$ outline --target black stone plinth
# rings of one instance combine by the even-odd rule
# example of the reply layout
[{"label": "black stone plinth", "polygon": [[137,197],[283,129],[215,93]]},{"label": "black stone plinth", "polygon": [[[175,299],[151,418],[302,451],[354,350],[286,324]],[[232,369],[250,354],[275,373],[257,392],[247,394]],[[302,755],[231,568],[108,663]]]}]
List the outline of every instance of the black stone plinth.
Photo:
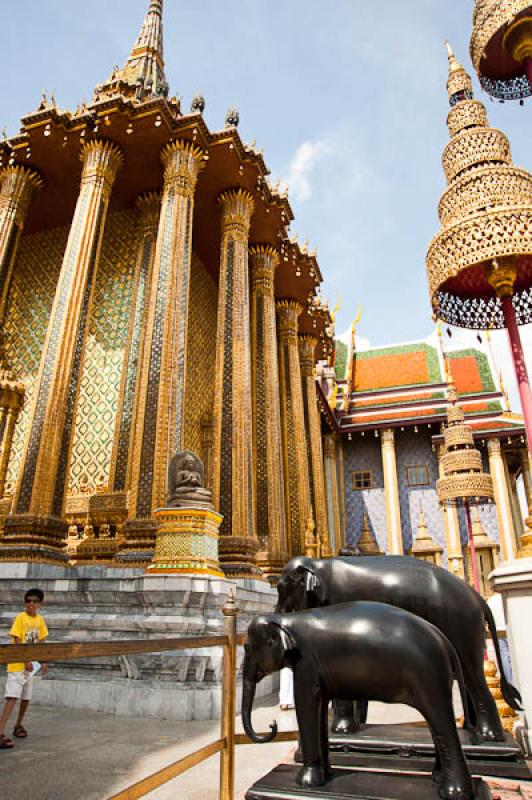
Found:
[{"label": "black stone plinth", "polygon": [[[347,735],[331,734],[329,742],[331,765],[345,768],[363,768],[431,773],[433,767],[435,754],[433,740],[427,727],[415,725],[362,725],[359,732]],[[468,731],[458,730],[463,749],[473,775],[483,775],[520,780],[528,780],[532,777],[520,747],[512,735],[506,734],[505,742],[484,742],[472,745]]]},{"label": "black stone plinth", "polygon": [[[333,769],[333,776],[326,785],[314,788],[302,788],[296,784],[296,778],[300,768],[298,765],[283,765],[277,767],[253,785],[246,794],[246,800],[439,800],[438,787],[429,776],[402,774],[391,774]],[[491,800],[492,796],[488,786],[478,779],[474,779],[475,800]]]}]

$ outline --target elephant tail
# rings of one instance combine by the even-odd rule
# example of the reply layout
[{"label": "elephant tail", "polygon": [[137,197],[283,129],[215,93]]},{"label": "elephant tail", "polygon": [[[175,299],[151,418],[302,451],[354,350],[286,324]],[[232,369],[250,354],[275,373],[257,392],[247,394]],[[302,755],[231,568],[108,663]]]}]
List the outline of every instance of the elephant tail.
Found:
[{"label": "elephant tail", "polygon": [[470,717],[470,710],[463,672],[461,664],[455,648],[451,642],[442,634],[444,638],[454,675],[458,683],[464,716],[463,728],[469,732],[473,743],[476,743],[476,732]]},{"label": "elephant tail", "polygon": [[520,694],[516,687],[509,682],[505,674],[501,656],[499,642],[494,618],[491,610],[485,600],[481,598],[483,606],[483,611],[485,620],[489,628],[494,646],[500,675],[501,691],[504,699],[509,706],[518,712],[523,710],[521,705],[522,699]]}]

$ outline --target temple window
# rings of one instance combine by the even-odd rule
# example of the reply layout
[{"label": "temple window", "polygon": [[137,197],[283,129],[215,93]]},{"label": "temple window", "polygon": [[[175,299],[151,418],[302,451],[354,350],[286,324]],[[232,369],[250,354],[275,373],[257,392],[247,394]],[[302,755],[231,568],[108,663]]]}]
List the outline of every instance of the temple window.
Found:
[{"label": "temple window", "polygon": [[408,486],[413,487],[425,486],[429,485],[429,470],[427,465],[415,465],[406,467],[407,480]]},{"label": "temple window", "polygon": [[351,473],[352,477],[352,490],[359,490],[370,489],[374,488],[373,473],[372,471],[354,471]]}]

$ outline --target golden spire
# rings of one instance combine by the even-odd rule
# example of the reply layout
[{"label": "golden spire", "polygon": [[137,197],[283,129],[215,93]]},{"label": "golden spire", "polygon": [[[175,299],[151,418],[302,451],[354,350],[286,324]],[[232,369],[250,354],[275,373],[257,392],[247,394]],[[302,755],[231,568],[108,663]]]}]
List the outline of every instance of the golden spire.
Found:
[{"label": "golden spire", "polygon": [[94,102],[114,95],[121,95],[139,101],[145,101],[158,96],[168,96],[168,85],[164,71],[163,42],[163,0],[149,0],[149,6],[140,32],[123,69],[115,69],[106,83],[95,88]]},{"label": "golden spire", "polygon": [[[531,253],[532,177],[527,171],[513,165],[508,138],[500,131],[490,127],[485,106],[474,98],[471,77],[455,58],[452,49],[448,46],[449,70],[447,84],[450,108],[447,118],[450,140],[445,148],[442,161],[448,186],[440,199],[438,212],[442,228],[429,245],[426,261],[430,295],[435,316],[450,324],[473,328],[502,327],[501,305],[493,300],[489,284],[493,260],[502,265],[497,274],[511,276],[506,267],[512,266],[516,256]],[[471,292],[473,274],[477,285],[482,285],[474,297]]]}]

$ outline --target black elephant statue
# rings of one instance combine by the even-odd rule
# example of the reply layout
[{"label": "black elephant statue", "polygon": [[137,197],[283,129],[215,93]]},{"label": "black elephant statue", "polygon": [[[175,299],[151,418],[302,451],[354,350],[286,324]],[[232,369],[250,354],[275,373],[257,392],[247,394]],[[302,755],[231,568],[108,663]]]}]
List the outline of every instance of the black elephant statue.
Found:
[{"label": "black elephant statue", "polygon": [[[247,736],[257,743],[270,742],[277,734],[277,724],[272,722],[269,734],[257,734],[253,729],[251,714],[257,684],[264,676],[288,666],[293,669],[295,706],[300,736],[303,764],[296,781],[302,786],[321,786],[331,777],[328,735],[328,705],[331,698],[377,700],[389,703],[405,703],[417,709],[427,721],[435,743],[436,759],[433,777],[439,784],[439,795],[446,800],[471,800],[474,796],[471,777],[461,747],[455,723],[452,699],[453,674],[457,676],[465,702],[465,688],[457,655],[452,646],[439,629],[414,614],[385,604],[372,602],[355,602],[295,613],[262,615],[254,619],[249,627],[243,669],[242,721]],[[467,714],[464,725],[469,728]]]},{"label": "black elephant statue", "polygon": [[[504,699],[513,709],[520,710],[520,695],[504,674],[494,620],[488,605],[480,595],[463,581],[444,569],[408,556],[342,557],[319,560],[301,556],[292,559],[285,567],[277,585],[278,597],[276,612],[283,613],[364,600],[385,603],[407,610],[430,622],[442,631],[455,648],[461,663],[469,702],[469,713],[479,739],[490,741],[504,741],[504,733],[495,702],[488,688],[483,670],[485,647],[485,623],[489,627],[493,640],[501,677],[501,688]],[[336,702],[333,731],[347,733],[357,730],[352,704]]]}]

